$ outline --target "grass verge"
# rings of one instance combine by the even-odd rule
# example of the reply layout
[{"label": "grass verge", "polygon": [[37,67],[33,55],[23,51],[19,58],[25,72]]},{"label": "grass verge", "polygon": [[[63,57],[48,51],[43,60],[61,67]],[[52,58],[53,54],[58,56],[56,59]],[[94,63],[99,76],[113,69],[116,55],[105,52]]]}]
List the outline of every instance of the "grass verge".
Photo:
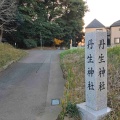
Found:
[{"label": "grass verge", "polygon": [[16,49],[9,44],[4,43],[0,43],[0,68],[1,68],[7,64],[8,63],[12,61],[15,61],[19,59],[25,55],[26,55],[26,52],[22,50]]},{"label": "grass verge", "polygon": [[[59,116],[60,120],[64,120],[64,117],[67,116],[70,118],[73,111],[70,112],[72,113],[68,113],[68,108],[69,103],[74,105],[75,104],[80,103],[85,101],[85,70],[84,66],[85,62],[85,58],[84,49],[75,49],[71,50],[68,50],[60,54],[61,61],[61,65],[66,82],[64,89],[64,96],[62,100],[62,110],[60,115]],[[108,88],[108,105],[111,109],[112,107],[112,112],[105,118],[103,119],[108,120],[120,120],[120,47],[114,47],[108,49]],[[77,115],[72,117],[75,120],[80,120],[80,117]],[[72,108],[70,107],[69,107],[70,110]]]}]

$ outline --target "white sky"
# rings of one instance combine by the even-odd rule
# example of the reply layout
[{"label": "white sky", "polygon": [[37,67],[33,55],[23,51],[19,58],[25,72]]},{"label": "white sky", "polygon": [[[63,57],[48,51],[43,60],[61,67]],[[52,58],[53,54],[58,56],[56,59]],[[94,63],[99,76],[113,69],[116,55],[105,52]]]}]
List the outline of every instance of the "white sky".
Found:
[{"label": "white sky", "polygon": [[91,21],[95,19],[95,18],[103,24],[103,25],[108,26],[109,26],[113,23],[119,20],[120,20],[120,0],[83,0],[88,2],[87,3],[87,4],[90,11],[86,13],[84,18],[85,26],[86,27]]}]

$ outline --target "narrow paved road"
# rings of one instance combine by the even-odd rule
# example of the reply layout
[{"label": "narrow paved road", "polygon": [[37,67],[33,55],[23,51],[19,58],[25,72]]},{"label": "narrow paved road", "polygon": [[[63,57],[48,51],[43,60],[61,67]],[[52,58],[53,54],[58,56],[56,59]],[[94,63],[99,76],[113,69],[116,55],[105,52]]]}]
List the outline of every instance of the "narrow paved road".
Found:
[{"label": "narrow paved road", "polygon": [[23,59],[18,62],[13,64],[10,66],[4,71],[0,73],[0,120],[56,120],[58,114],[59,114],[60,110],[60,106],[51,106],[51,100],[54,99],[59,99],[62,97],[63,91],[64,81],[62,76],[62,72],[60,68],[59,59],[59,53],[62,51],[56,50],[50,50],[52,51],[44,50],[30,50],[28,55]]}]

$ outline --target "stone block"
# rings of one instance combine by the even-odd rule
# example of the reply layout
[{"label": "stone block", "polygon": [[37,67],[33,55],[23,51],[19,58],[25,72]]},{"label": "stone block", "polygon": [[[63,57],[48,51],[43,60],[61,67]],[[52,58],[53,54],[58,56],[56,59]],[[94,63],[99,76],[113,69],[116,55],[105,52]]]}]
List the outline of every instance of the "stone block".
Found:
[{"label": "stone block", "polygon": [[77,104],[78,111],[79,110],[80,115],[82,118],[82,120],[102,120],[102,118],[109,114],[111,110],[109,107],[107,107],[101,110],[97,110],[97,111],[90,108],[86,106],[86,103],[84,102],[85,103]]}]

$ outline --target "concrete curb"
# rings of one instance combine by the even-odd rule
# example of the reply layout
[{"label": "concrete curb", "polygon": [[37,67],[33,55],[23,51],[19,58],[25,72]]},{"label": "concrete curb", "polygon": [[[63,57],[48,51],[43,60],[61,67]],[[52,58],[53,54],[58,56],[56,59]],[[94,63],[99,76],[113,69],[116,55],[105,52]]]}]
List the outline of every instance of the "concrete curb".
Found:
[{"label": "concrete curb", "polygon": [[6,69],[9,67],[7,66],[9,66],[15,62],[16,62],[20,59],[16,60],[13,60],[7,63],[7,64],[0,68],[0,72],[1,72]]},{"label": "concrete curb", "polygon": [[24,57],[29,53],[27,51],[26,54],[14,60],[7,62],[6,65],[5,65],[0,68],[0,72],[1,72],[8,68],[8,66],[9,66],[14,63],[18,61]]}]

